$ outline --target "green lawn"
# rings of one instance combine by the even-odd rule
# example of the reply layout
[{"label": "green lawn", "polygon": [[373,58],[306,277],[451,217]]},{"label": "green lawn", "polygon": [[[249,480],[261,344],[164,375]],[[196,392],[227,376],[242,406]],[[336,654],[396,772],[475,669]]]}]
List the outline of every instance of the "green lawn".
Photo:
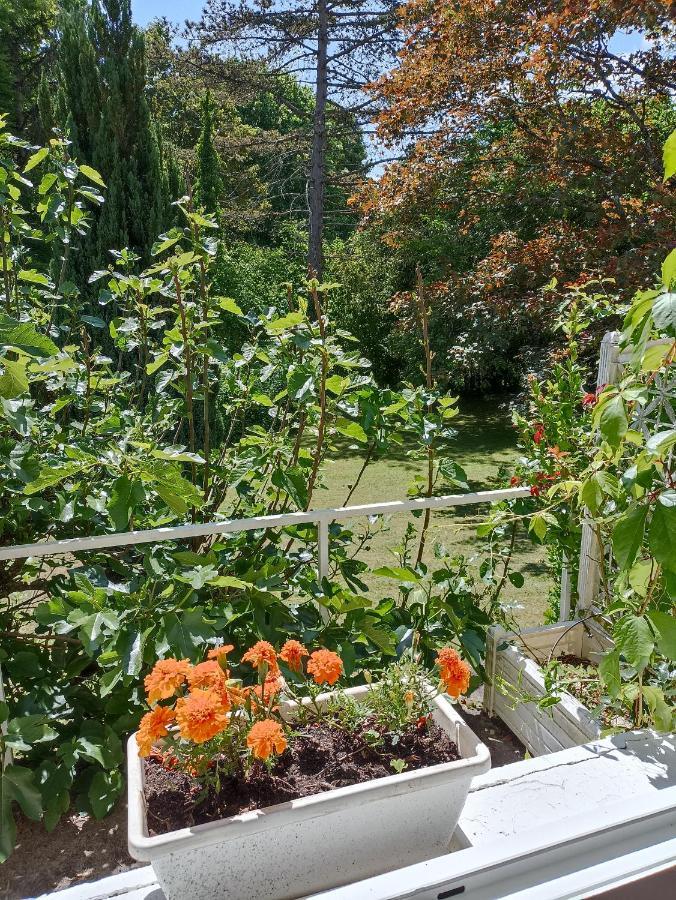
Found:
[{"label": "green lawn", "polygon": [[[466,470],[471,489],[489,489],[496,486],[496,476],[500,465],[513,463],[517,456],[514,433],[507,410],[500,406],[504,400],[461,401],[461,415],[453,422],[458,432],[454,459]],[[514,570],[522,572],[525,578],[524,588],[518,590],[509,585],[502,597],[523,607],[515,611],[515,617],[521,626],[541,625],[552,581],[542,551],[527,539],[517,543]],[[368,466],[359,485],[349,501],[351,505],[406,499],[408,485],[414,475],[425,472],[425,461],[410,460],[403,452],[392,458],[377,460]],[[457,551],[469,557],[478,551],[474,534],[477,522],[482,520],[482,510],[474,505],[433,513],[426,547],[425,562],[434,564],[433,551],[434,543],[440,541],[451,551]],[[346,449],[334,455],[326,467],[324,481],[326,487],[315,494],[313,507],[342,506],[364,459],[360,453]],[[394,557],[388,548],[397,546],[401,542],[407,521],[413,521],[418,528],[423,520],[404,515],[391,516],[387,530],[376,535],[363,557],[371,568],[394,562]],[[375,577],[370,583],[374,591],[381,595],[392,587]]]}]

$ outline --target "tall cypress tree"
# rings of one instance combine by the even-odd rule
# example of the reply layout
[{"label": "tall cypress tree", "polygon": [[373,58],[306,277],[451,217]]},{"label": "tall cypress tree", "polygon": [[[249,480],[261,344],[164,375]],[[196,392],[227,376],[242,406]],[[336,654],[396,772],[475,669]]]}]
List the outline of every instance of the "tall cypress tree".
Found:
[{"label": "tall cypress tree", "polygon": [[59,25],[59,44],[57,58],[57,75],[68,116],[67,125],[75,156],[98,170],[107,184],[106,199],[86,240],[77,270],[105,265],[110,259],[108,249],[129,246],[147,258],[152,242],[165,225],[166,188],[155,131],[145,94],[146,82],[146,62],[143,33],[132,23],[131,0],[92,0],[90,6],[83,0],[64,0]]},{"label": "tall cypress tree", "polygon": [[196,204],[211,213],[215,213],[219,210],[221,194],[223,186],[221,161],[214,145],[213,136],[213,106],[210,93],[207,90],[202,102],[202,111],[201,130],[197,148],[196,171],[196,179],[194,196]]}]

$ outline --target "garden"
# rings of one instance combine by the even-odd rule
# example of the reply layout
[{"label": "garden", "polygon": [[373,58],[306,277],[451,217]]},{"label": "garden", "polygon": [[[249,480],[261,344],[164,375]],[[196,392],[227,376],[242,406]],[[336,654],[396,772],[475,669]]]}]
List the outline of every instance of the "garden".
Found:
[{"label": "garden", "polygon": [[[34,896],[149,862],[166,898],[306,896],[447,854],[475,781],[490,768],[636,732],[666,740],[673,733],[676,695],[676,251],[673,247],[676,119],[673,103],[673,24],[660,1],[531,6],[512,0],[499,13],[474,2],[299,4],[207,3],[185,27],[143,18],[142,3],[66,0],[10,1],[0,11],[0,832],[0,885],[6,898]],[[32,871],[30,857],[44,841],[44,864]],[[491,72],[481,63],[491,33]]]}]

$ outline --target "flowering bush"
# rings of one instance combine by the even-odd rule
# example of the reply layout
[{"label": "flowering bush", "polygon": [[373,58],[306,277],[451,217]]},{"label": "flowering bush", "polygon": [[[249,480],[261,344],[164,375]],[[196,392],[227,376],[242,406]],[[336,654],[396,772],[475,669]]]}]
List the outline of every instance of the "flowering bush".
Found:
[{"label": "flowering bush", "polygon": [[[257,682],[247,687],[234,674],[229,657],[234,648],[231,644],[210,650],[206,660],[194,665],[185,660],[160,659],[144,681],[150,711],[144,715],[136,737],[140,756],[158,758],[166,768],[178,768],[217,784],[221,776],[244,774],[257,759],[270,768],[293,740],[294,732],[280,705],[280,698],[298,701],[293,723],[315,721],[353,730],[366,723],[376,740],[426,722],[435,694],[428,673],[410,656],[391,665],[377,684],[371,685],[366,701],[358,702],[341,691],[321,704],[317,700],[325,686],[334,687],[345,673],[340,655],[322,647],[310,653],[298,640],[290,639],[277,652],[269,642],[259,641],[242,655],[240,663],[255,670]],[[439,649],[436,660],[438,692],[444,691],[455,699],[467,691],[471,674],[469,666],[452,647]],[[283,673],[282,666],[288,671],[288,680]]]},{"label": "flowering bush", "polygon": [[[620,300],[612,293],[613,285],[607,278],[566,286],[566,294],[554,327],[565,337],[566,348],[552,353],[544,379],[529,375],[527,396],[521,412],[514,412],[514,421],[519,433],[519,445],[522,455],[510,484],[529,486],[534,503],[527,525],[531,539],[544,545],[552,572],[560,572],[565,564],[569,572],[571,585],[577,584],[581,535],[581,518],[576,505],[563,499],[560,487],[576,479],[585,469],[594,453],[595,440],[591,417],[598,395],[585,389],[591,374],[582,355],[593,330],[609,320],[609,310],[619,308]],[[554,583],[549,597],[550,605],[545,615],[546,622],[557,621],[559,616],[559,585]],[[576,596],[573,591],[570,608],[575,609]],[[551,493],[557,497],[552,503]]]}]

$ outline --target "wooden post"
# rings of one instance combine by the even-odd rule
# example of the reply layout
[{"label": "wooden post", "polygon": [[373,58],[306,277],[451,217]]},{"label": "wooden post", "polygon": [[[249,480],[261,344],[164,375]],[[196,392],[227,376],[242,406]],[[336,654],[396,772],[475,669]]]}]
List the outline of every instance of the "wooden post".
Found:
[{"label": "wooden post", "polygon": [[570,568],[569,570],[567,555],[564,553],[562,557],[562,569],[559,608],[560,606],[559,621],[568,621],[570,617],[571,595],[571,587]]},{"label": "wooden post", "polygon": [[599,364],[597,378],[597,390],[605,386],[605,385],[615,383],[618,379],[620,371],[619,348],[620,333],[616,331],[605,333],[600,346]]},{"label": "wooden post", "polygon": [[[605,549],[599,543],[595,529],[586,510],[583,517],[578,584],[578,598],[575,617],[581,618],[593,605],[598,595],[601,567],[601,556]],[[619,377],[621,369],[619,358],[619,331],[605,333],[601,343],[597,381],[597,389],[616,382]]]},{"label": "wooden post", "polygon": [[[11,750],[7,749],[6,751],[4,760],[0,759],[0,771],[4,768],[12,763],[13,759]],[[4,701],[5,697],[2,674],[2,668],[0,665],[0,701]],[[7,734],[7,722],[5,721],[0,725],[0,729],[3,734]]]}]

